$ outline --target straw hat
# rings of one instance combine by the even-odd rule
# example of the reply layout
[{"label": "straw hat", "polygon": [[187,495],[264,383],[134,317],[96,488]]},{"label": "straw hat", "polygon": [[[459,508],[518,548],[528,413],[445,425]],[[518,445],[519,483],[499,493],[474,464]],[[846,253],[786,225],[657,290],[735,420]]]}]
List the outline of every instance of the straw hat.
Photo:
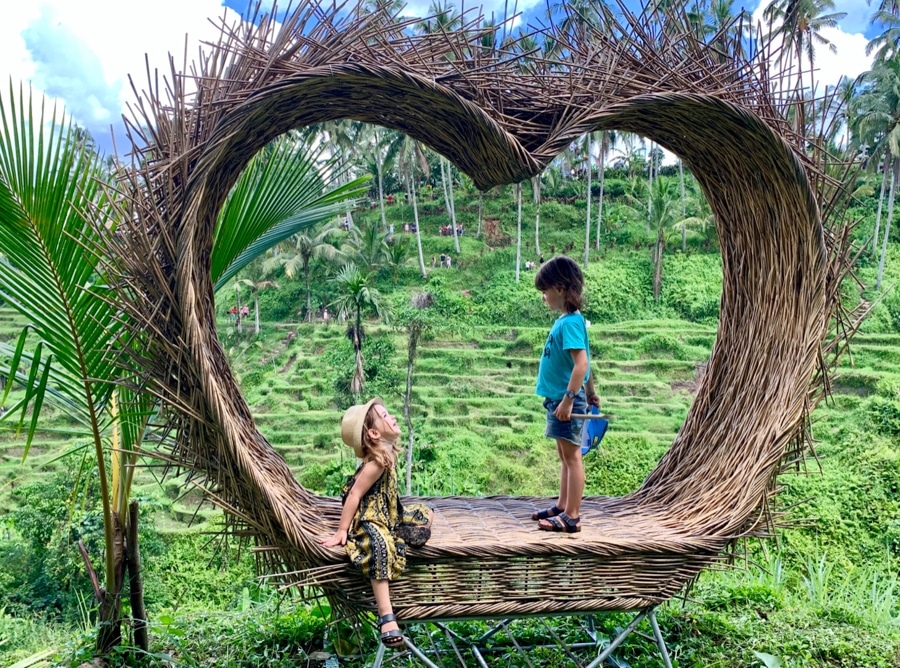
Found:
[{"label": "straw hat", "polygon": [[383,400],[379,397],[374,397],[367,404],[355,405],[347,409],[342,419],[341,428],[341,437],[344,443],[352,448],[357,458],[363,458],[363,448],[362,437],[365,424],[365,419],[369,411],[373,405],[379,405],[384,406]]}]

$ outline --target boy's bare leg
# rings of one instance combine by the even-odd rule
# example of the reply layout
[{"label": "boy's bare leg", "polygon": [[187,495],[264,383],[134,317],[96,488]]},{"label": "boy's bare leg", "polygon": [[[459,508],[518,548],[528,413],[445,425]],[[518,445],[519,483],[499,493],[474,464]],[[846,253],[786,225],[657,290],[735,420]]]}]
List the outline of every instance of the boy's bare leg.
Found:
[{"label": "boy's bare leg", "polygon": [[561,511],[565,511],[568,497],[568,479],[569,477],[567,463],[564,454],[563,445],[564,441],[556,440],[558,454],[561,464],[560,489],[559,498],[556,505]]},{"label": "boy's bare leg", "polygon": [[[389,581],[385,580],[371,579],[371,584],[379,616],[383,616],[392,613],[392,605],[390,600]],[[380,634],[391,630],[400,629],[396,621],[386,622],[379,630]]]},{"label": "boy's bare leg", "polygon": [[570,518],[575,519],[580,518],[580,510],[585,484],[585,476],[580,445],[563,440],[557,440],[558,447],[563,465],[562,469],[565,473],[565,487],[566,491],[565,504],[559,506]]}]

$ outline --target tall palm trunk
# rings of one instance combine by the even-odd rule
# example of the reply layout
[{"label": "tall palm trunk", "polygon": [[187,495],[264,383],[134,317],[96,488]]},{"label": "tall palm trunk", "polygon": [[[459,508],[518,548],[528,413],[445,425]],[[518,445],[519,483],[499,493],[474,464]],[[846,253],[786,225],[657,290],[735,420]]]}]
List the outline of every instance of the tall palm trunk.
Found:
[{"label": "tall palm trunk", "polygon": [[875,227],[872,242],[872,257],[874,258],[878,251],[878,245],[881,217],[886,186],[888,181],[890,169],[890,154],[887,149],[885,152],[883,167],[883,175],[880,192]]},{"label": "tall palm trunk", "polygon": [[540,212],[541,196],[540,175],[538,174],[531,178],[533,198],[535,205],[535,257],[541,257],[540,242]]},{"label": "tall palm trunk", "polygon": [[382,165],[377,155],[376,158],[376,169],[378,181],[379,201],[382,225],[382,229],[386,231],[387,228],[384,202],[383,183],[383,176]]},{"label": "tall palm trunk", "polygon": [[517,216],[517,234],[516,257],[515,280],[517,284],[520,279],[521,251],[521,233],[522,211],[522,190],[521,183],[517,183],[515,187],[516,191],[518,215]]},{"label": "tall palm trunk", "polygon": [[454,198],[452,184],[452,168],[448,160],[445,168],[444,159],[441,158],[440,163],[441,167],[442,185],[445,201],[445,207],[450,218],[450,222],[453,233],[455,249],[457,256],[460,252],[460,247],[456,227],[457,229],[455,213]]},{"label": "tall palm trunk", "polygon": [[647,222],[646,233],[650,234],[650,223],[649,221],[652,216],[653,210],[653,195],[654,173],[653,146],[653,142],[650,142],[648,153],[649,160],[648,161],[648,211],[648,218]]},{"label": "tall palm trunk", "polygon": [[414,222],[416,231],[417,246],[421,272],[424,280],[427,276],[422,246],[420,228],[417,210],[417,204],[415,186],[414,182],[411,176],[407,176],[407,185],[408,195],[413,207]]},{"label": "tall palm trunk", "polygon": [[598,203],[597,223],[595,239],[595,249],[599,252],[600,246],[603,204],[605,181],[605,161],[609,146],[609,136],[608,131],[603,131],[601,135],[601,149],[599,158],[598,173],[600,181],[600,189]]},{"label": "tall palm trunk", "polygon": [[360,397],[365,389],[364,384],[364,362],[361,348],[362,342],[361,319],[361,308],[357,305],[355,313],[355,326],[352,335],[352,342],[356,354],[355,369],[354,374],[351,380],[351,391],[354,395],[355,402],[359,403]]},{"label": "tall palm trunk", "polygon": [[408,438],[408,445],[406,455],[406,492],[407,496],[412,496],[412,474],[414,438],[414,430],[410,414],[410,409],[413,367],[416,355],[417,345],[421,331],[419,327],[412,326],[409,332],[406,388],[404,399],[403,413],[407,430]]},{"label": "tall palm trunk", "polygon": [[308,257],[304,263],[304,270],[306,290],[307,299],[306,300],[306,315],[305,320],[308,322],[312,322],[313,318],[311,299],[310,274],[309,263],[309,259]]},{"label": "tall palm trunk", "polygon": [[242,307],[240,297],[240,289],[238,285],[235,284],[237,309],[236,320],[238,333],[242,333],[242,320],[241,309]]},{"label": "tall palm trunk", "polygon": [[591,220],[591,205],[592,195],[591,191],[592,179],[591,150],[591,134],[586,135],[586,160],[587,166],[586,191],[586,228],[584,254],[584,267],[587,268],[589,261],[590,242]]},{"label": "tall palm trunk", "polygon": [[880,291],[882,282],[886,255],[894,205],[896,184],[900,176],[900,161],[896,157],[892,157],[892,173],[888,204],[888,212],[884,228],[885,228],[881,253],[877,275],[875,289]]},{"label": "tall palm trunk", "polygon": [[260,319],[259,308],[258,289],[254,289],[253,292],[254,307],[255,325],[255,334],[259,336],[260,330]]},{"label": "tall palm trunk", "polygon": [[654,271],[653,284],[654,300],[658,303],[661,291],[663,257],[664,237],[664,230],[662,225],[660,225],[657,237],[654,262]]},{"label": "tall palm trunk", "polygon": [[483,191],[479,190],[478,209],[478,220],[477,227],[476,238],[480,238],[482,231],[483,209]]},{"label": "tall palm trunk", "polygon": [[[683,162],[679,159],[680,194],[681,195],[682,217],[682,222],[686,217],[685,196]],[[683,253],[686,252],[686,226],[682,223],[682,230],[681,249]]]}]

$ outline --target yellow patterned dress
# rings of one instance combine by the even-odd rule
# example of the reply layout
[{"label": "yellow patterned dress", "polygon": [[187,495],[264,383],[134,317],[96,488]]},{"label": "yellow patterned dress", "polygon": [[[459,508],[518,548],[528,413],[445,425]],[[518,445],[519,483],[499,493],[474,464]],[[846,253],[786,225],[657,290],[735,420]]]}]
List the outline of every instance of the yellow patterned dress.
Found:
[{"label": "yellow patterned dress", "polygon": [[[352,564],[370,579],[394,580],[399,578],[406,565],[406,540],[398,534],[409,535],[411,529],[413,534],[424,538],[416,544],[423,544],[427,537],[424,528],[429,522],[429,509],[423,504],[412,504],[403,508],[399,497],[396,468],[385,468],[382,475],[361,499],[359,507],[350,525],[346,546],[346,550]],[[363,461],[358,468],[355,475],[348,478],[341,491],[342,503],[346,498],[361,469],[367,462]]]}]

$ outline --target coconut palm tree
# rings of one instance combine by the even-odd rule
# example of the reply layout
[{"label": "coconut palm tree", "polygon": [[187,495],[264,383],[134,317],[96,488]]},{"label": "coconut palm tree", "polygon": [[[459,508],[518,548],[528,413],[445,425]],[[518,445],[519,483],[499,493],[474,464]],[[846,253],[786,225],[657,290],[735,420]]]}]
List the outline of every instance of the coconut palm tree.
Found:
[{"label": "coconut palm tree", "polygon": [[384,265],[388,249],[387,239],[389,234],[380,230],[378,225],[373,223],[361,227],[355,226],[350,229],[348,238],[342,249],[342,253],[368,274],[374,274]]},{"label": "coconut palm tree", "polygon": [[[856,127],[860,138],[873,147],[870,153],[872,163],[876,164],[884,156],[886,174],[890,164],[891,182],[888,197],[888,212],[883,239],[876,282],[876,290],[881,288],[887,245],[892,217],[896,182],[900,176],[900,55],[896,55],[887,60],[876,61],[871,71],[863,77],[863,91],[858,99],[859,114],[856,119]],[[875,245],[877,249],[878,240],[876,231]]]},{"label": "coconut palm tree", "polygon": [[605,130],[601,132],[599,161],[598,168],[598,176],[600,180],[600,189],[598,201],[597,221],[595,239],[595,250],[600,250],[601,227],[602,228],[605,181],[606,160],[610,150],[610,146],[615,144],[617,137],[616,132]]},{"label": "coconut palm tree", "polygon": [[592,133],[587,133],[584,139],[586,166],[586,212],[585,235],[584,256],[583,263],[585,270],[588,266],[589,260],[591,221],[591,206],[592,194],[591,190],[592,172],[591,158],[592,138]]},{"label": "coconut palm tree", "polygon": [[423,279],[427,277],[421,238],[421,227],[419,223],[417,201],[417,194],[415,186],[418,171],[420,168],[426,179],[430,177],[430,168],[422,146],[419,142],[404,134],[404,139],[398,153],[398,165],[401,176],[406,186],[408,201],[412,207],[420,269]]},{"label": "coconut palm tree", "polygon": [[666,232],[679,222],[678,207],[675,196],[674,184],[667,177],[658,177],[654,181],[649,198],[645,200],[632,194],[626,195],[628,202],[626,206],[633,216],[644,219],[647,225],[654,234],[655,238],[652,248],[653,274],[653,285],[654,299],[658,302],[661,289]]},{"label": "coconut palm tree", "polygon": [[259,336],[260,330],[259,299],[258,295],[260,290],[271,288],[276,288],[280,287],[277,282],[269,280],[258,280],[245,278],[236,281],[236,287],[242,286],[250,289],[254,305],[254,333]]},{"label": "coconut palm tree", "polygon": [[[541,175],[537,174],[531,178],[532,191],[535,208],[535,255],[539,257],[541,255],[540,244],[540,216],[541,194]],[[479,221],[480,219],[481,203],[481,199],[479,202]]]},{"label": "coconut palm tree", "polygon": [[868,42],[866,49],[866,55],[870,55],[875,52],[875,60],[886,60],[900,52],[900,3],[896,0],[883,0],[870,20],[870,25],[879,27],[882,31]]},{"label": "coconut palm tree", "polygon": [[521,182],[515,184],[515,192],[517,203],[517,232],[516,255],[515,282],[518,283],[520,279],[521,259],[521,234],[522,212],[522,189]]},{"label": "coconut palm tree", "polygon": [[[94,592],[99,604],[98,650],[102,655],[121,643],[121,597],[127,558],[138,547],[125,538],[135,526],[128,512],[131,479],[137,451],[156,403],[114,358],[140,348],[140,343],[127,339],[125,315],[109,306],[116,301],[105,275],[106,266],[100,248],[129,241],[117,236],[117,222],[128,210],[127,198],[119,202],[95,153],[61,120],[65,113],[48,113],[27,95],[10,91],[7,98],[0,96],[0,255],[0,296],[30,322],[14,346],[3,345],[0,373],[11,380],[1,401],[6,402],[11,384],[23,385],[25,392],[5,413],[4,420],[18,417],[26,437],[26,457],[46,404],[52,404],[76,421],[90,441],[98,471],[104,530],[104,575]],[[232,193],[217,222],[211,260],[213,281],[221,285],[265,250],[326,213],[330,217],[347,206],[341,203],[354,189],[326,193],[316,165],[305,164],[293,138],[287,139],[294,151],[275,146],[260,153]],[[307,174],[311,182],[290,178],[294,170]],[[115,450],[106,465],[107,447],[115,439]],[[318,215],[306,215],[304,205],[317,208]],[[279,169],[278,162],[289,162],[291,169]],[[274,178],[281,188],[270,187]]]},{"label": "coconut palm tree", "polygon": [[455,251],[458,256],[461,252],[457,230],[457,222],[455,214],[455,201],[453,187],[452,167],[449,161],[442,156],[439,156],[439,160],[441,169],[441,179],[446,211],[449,217],[454,240]]},{"label": "coconut palm tree", "polygon": [[372,275],[361,270],[352,263],[347,263],[332,280],[340,293],[333,303],[339,318],[353,318],[346,334],[353,344],[356,357],[356,367],[351,383],[351,389],[357,402],[364,389],[364,368],[362,350],[364,334],[362,319],[364,314],[370,312],[387,323],[389,319],[389,311],[386,303],[382,301],[381,295],[377,289],[371,287]]},{"label": "coconut palm tree", "polygon": [[326,225],[317,231],[306,231],[293,235],[290,239],[289,248],[280,252],[266,260],[265,267],[265,273],[270,273],[276,267],[282,268],[286,277],[293,280],[299,272],[303,272],[306,294],[306,312],[305,319],[312,322],[313,316],[310,275],[311,271],[311,262],[315,259],[321,259],[329,262],[333,262],[344,257],[342,251],[333,243],[340,234],[340,226],[333,222]]},{"label": "coconut palm tree", "polygon": [[[772,36],[780,35],[782,39],[783,49],[779,56],[779,61],[792,57],[796,57],[798,82],[797,127],[801,133],[806,126],[805,95],[803,84],[802,64],[804,53],[808,59],[810,78],[814,69],[815,48],[816,44],[827,47],[831,52],[836,52],[836,46],[820,33],[825,28],[835,28],[842,19],[847,16],[845,12],[825,13],[835,7],[833,0],[774,0],[764,11],[764,15],[773,25],[777,25]],[[809,123],[815,123],[813,117]],[[814,82],[810,81],[811,89]]]},{"label": "coconut palm tree", "polygon": [[385,259],[386,264],[390,267],[393,281],[396,283],[399,270],[405,266],[409,258],[410,244],[409,236],[399,236],[395,235],[386,241]]},{"label": "coconut palm tree", "polygon": [[429,10],[429,17],[415,25],[417,33],[425,35],[454,30],[460,27],[462,19],[461,15],[457,13],[455,6],[450,0],[432,0]]}]

